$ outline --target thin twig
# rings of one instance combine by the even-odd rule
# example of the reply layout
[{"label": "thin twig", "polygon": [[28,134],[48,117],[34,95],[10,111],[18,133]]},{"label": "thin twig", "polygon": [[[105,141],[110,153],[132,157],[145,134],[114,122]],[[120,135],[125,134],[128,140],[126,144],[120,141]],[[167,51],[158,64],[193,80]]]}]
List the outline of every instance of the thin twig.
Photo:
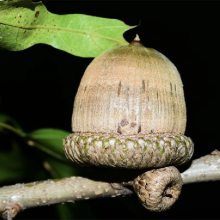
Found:
[{"label": "thin twig", "polygon": [[2,128],[11,132],[17,135],[18,136],[23,138],[27,136],[26,135],[21,129],[17,128],[14,127],[8,124],[1,122],[0,123],[0,128]]},{"label": "thin twig", "polygon": [[[0,188],[0,212],[1,216],[9,220],[16,216],[17,213],[22,210],[28,208],[66,202],[73,202],[79,200],[91,199],[101,197],[112,197],[129,195],[133,193],[128,187],[133,184],[131,180],[127,183],[123,182],[122,184],[116,183],[110,183],[95,181],[81,177],[70,177],[58,180],[49,180],[24,184],[18,184],[10,186],[7,186]],[[190,167],[186,171],[181,174],[184,184],[206,181],[220,180],[220,151],[215,150],[209,155],[200,158],[193,161]]]}]

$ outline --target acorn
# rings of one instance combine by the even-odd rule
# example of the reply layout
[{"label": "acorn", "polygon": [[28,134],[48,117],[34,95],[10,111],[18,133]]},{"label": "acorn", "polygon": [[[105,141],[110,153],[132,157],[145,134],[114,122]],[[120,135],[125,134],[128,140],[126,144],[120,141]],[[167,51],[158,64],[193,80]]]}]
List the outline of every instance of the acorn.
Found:
[{"label": "acorn", "polygon": [[77,163],[105,166],[118,167],[137,169],[163,167],[169,165],[177,165],[185,163],[191,158],[193,151],[193,145],[191,139],[184,135],[186,124],[186,108],[182,83],[179,72],[172,62],[162,54],[156,50],[144,47],[137,37],[129,45],[117,47],[108,51],[94,59],[87,68],[82,79],[75,99],[72,120],[72,128],[73,134],[69,135],[65,140],[65,150],[67,157]]},{"label": "acorn", "polygon": [[[83,76],[75,99],[72,118],[72,134],[65,138],[64,143],[66,156],[76,163],[90,165],[134,169],[153,169],[179,165],[189,161],[193,153],[193,144],[190,138],[184,135],[186,124],[186,108],[182,82],[178,71],[174,64],[166,57],[162,54],[154,49],[144,47],[137,36],[129,45],[116,47],[95,58],[88,66]],[[141,181],[137,180],[135,189],[138,189],[137,184]]]}]

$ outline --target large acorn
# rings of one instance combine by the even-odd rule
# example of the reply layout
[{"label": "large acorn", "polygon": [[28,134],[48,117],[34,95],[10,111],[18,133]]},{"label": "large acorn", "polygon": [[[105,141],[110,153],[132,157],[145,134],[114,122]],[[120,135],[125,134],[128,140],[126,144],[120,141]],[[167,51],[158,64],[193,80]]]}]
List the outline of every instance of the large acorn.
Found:
[{"label": "large acorn", "polygon": [[[193,144],[190,138],[186,137],[184,134],[186,126],[186,109],[182,82],[177,69],[171,61],[159,52],[153,49],[144,47],[137,37],[129,45],[116,47],[95,58],[87,68],[82,79],[75,99],[72,120],[72,129],[73,133],[67,137],[64,142],[66,156],[77,163],[90,165],[138,169],[162,168],[167,166],[183,164],[189,160],[193,153]],[[135,189],[139,189],[139,183],[143,184],[139,178],[136,182]],[[161,207],[159,211],[167,208]]]}]

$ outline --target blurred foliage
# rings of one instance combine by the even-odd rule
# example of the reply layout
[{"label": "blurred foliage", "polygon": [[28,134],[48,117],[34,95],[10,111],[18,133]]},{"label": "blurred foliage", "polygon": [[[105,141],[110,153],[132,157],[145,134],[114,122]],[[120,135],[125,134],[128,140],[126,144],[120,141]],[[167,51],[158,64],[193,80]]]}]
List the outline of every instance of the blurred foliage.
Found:
[{"label": "blurred foliage", "polygon": [[[0,49],[15,51],[23,50],[36,44],[43,43],[77,56],[84,57],[94,57],[115,46],[128,44],[123,37],[123,33],[132,27],[119,20],[98,17],[79,14],[57,15],[48,11],[42,2],[33,2],[30,0],[4,0],[0,2]],[[25,182],[51,178],[60,178],[77,175],[78,170],[69,164],[64,154],[62,140],[70,133],[64,130],[52,128],[42,128],[32,131],[25,131],[19,123],[13,118],[5,114],[0,114],[0,185],[12,184],[20,181]],[[89,217],[94,217],[87,205],[76,206],[71,204],[64,205],[55,205],[60,218],[65,219],[75,218],[78,212],[82,212],[86,209]]]},{"label": "blurred foliage", "polygon": [[[64,156],[62,141],[64,137],[70,134],[66,131],[58,129],[50,128],[39,129],[31,132],[25,132],[17,122],[12,118],[4,114],[0,114],[0,184],[2,185],[14,183],[16,181],[31,181],[48,178],[59,178],[76,175],[76,169],[71,165]],[[73,214],[71,206],[65,206],[57,206],[59,215],[64,219],[72,217]]]},{"label": "blurred foliage", "polygon": [[[39,129],[29,132],[24,131],[15,119],[7,115],[0,113],[0,186],[22,182],[30,182],[38,180],[42,180],[52,178],[56,179],[66,177],[77,175],[79,172],[79,168],[75,168],[72,163],[65,158],[63,148],[63,139],[70,133],[64,130],[51,128],[45,128]],[[60,219],[70,219],[79,218],[81,213],[87,210],[87,217],[94,217],[92,212],[87,204],[59,204],[54,206]]]}]

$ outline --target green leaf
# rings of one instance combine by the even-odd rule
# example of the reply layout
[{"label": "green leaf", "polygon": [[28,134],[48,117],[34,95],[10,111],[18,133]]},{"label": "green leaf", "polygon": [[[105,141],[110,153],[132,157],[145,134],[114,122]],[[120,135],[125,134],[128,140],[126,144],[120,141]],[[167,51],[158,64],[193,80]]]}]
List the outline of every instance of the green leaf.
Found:
[{"label": "green leaf", "polygon": [[33,146],[38,148],[48,154],[53,157],[61,160],[66,162],[67,160],[65,157],[63,147],[63,140],[69,133],[69,132],[62,130],[50,128],[46,128],[42,129],[39,129],[32,132],[28,134],[28,138],[33,141],[33,143],[30,141]]},{"label": "green leaf", "polygon": [[121,20],[104,18],[79,14],[58,15],[49,12],[43,4],[42,2],[31,3],[31,0],[26,0],[14,1],[16,0],[8,2],[0,2],[0,48],[4,48],[8,50],[16,51],[25,49],[39,43],[48,44],[56,48],[81,57],[95,57],[106,50],[119,45],[126,45],[127,43],[123,37],[123,33],[133,27],[127,25]]}]

